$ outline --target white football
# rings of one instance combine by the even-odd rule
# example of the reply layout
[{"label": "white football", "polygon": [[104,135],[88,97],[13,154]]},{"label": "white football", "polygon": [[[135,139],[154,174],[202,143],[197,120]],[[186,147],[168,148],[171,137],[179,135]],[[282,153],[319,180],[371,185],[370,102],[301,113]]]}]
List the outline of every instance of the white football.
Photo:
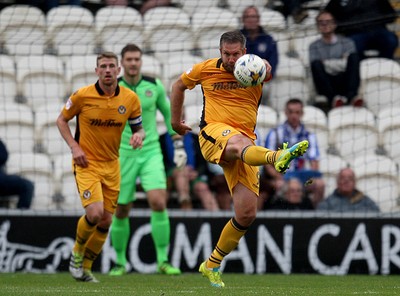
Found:
[{"label": "white football", "polygon": [[264,62],[259,56],[252,54],[245,54],[236,61],[234,69],[234,75],[236,79],[241,85],[246,86],[255,86],[261,84],[264,80],[266,76],[266,67]]}]

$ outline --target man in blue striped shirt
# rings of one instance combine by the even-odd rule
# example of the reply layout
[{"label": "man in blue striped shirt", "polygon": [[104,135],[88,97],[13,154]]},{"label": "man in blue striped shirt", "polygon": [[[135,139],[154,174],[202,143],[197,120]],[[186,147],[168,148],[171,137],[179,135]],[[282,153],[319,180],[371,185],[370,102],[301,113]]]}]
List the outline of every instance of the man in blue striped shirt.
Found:
[{"label": "man in blue striped shirt", "polygon": [[275,128],[271,129],[266,138],[265,147],[273,150],[282,149],[281,143],[288,143],[288,146],[303,140],[308,140],[309,146],[307,153],[297,159],[293,160],[285,175],[277,173],[272,166],[264,165],[264,175],[261,182],[268,180],[272,188],[269,188],[269,195],[273,194],[273,191],[279,191],[283,184],[285,179],[296,178],[300,179],[305,185],[305,189],[312,199],[314,207],[323,199],[324,195],[325,184],[319,171],[319,162],[320,154],[316,136],[315,134],[307,130],[301,120],[303,113],[303,103],[300,99],[292,98],[287,101],[285,109],[286,121]]}]

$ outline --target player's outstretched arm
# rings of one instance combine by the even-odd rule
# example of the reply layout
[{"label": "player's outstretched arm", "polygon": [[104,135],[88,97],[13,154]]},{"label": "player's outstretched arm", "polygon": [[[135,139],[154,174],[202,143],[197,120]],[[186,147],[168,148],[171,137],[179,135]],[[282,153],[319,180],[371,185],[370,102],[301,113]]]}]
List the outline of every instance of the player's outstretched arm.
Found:
[{"label": "player's outstretched arm", "polygon": [[184,98],[184,92],[187,88],[180,77],[173,85],[171,92],[171,123],[172,127],[178,134],[183,135],[192,130],[188,125],[184,124],[182,117],[183,111],[182,113]]}]

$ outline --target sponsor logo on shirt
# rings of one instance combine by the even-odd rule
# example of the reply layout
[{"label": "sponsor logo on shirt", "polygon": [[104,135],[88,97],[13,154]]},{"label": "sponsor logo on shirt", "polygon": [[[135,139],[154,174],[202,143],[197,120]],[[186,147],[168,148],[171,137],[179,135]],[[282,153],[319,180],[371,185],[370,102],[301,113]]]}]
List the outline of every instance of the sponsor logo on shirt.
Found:
[{"label": "sponsor logo on shirt", "polygon": [[119,122],[113,119],[101,120],[103,119],[90,119],[90,125],[93,126],[110,127],[120,127],[124,124],[121,122]]},{"label": "sponsor logo on shirt", "polygon": [[240,89],[244,89],[247,87],[242,85],[237,82],[233,82],[233,81],[231,82],[220,82],[212,84],[213,88],[213,91],[220,90],[229,90]]}]

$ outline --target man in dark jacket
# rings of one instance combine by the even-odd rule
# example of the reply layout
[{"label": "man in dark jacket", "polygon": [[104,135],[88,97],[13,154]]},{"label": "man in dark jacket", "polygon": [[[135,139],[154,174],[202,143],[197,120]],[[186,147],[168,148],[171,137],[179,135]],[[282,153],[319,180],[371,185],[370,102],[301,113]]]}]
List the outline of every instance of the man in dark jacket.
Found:
[{"label": "man in dark jacket", "polygon": [[391,5],[388,0],[330,0],[325,9],[331,13],[335,18],[338,25],[337,32],[351,38],[355,43],[356,47],[361,59],[365,58],[365,50],[378,50],[378,57],[393,59],[395,51],[398,45],[398,39],[395,33],[388,30],[386,25],[395,21],[397,17],[396,12]]},{"label": "man in dark jacket", "polygon": [[2,140],[0,140],[0,200],[7,197],[14,195],[18,195],[19,199],[18,198],[17,209],[26,209],[30,208],[31,202],[33,197],[34,189],[34,184],[30,181],[17,175],[6,174],[6,163],[8,159],[8,152],[6,147]]}]

